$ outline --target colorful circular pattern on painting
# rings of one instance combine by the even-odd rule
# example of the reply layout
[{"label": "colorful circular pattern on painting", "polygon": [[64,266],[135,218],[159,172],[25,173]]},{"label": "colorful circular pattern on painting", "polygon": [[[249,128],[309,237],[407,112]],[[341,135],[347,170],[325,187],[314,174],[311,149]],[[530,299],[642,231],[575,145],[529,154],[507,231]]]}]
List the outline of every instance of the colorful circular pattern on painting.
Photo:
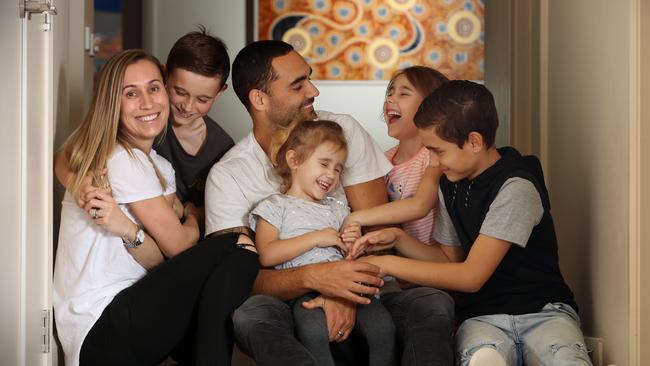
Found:
[{"label": "colorful circular pattern on painting", "polygon": [[381,69],[386,69],[395,65],[399,58],[399,49],[395,43],[388,39],[383,38],[379,38],[370,43],[367,49],[368,62],[374,66]]},{"label": "colorful circular pattern on painting", "polygon": [[388,0],[388,4],[394,9],[401,11],[405,11],[410,9],[418,2],[415,0]]},{"label": "colorful circular pattern on painting", "polygon": [[282,39],[293,45],[296,50],[307,59],[313,70],[314,78],[355,80],[388,79],[398,69],[407,65],[431,65],[453,79],[484,80],[484,1],[478,0],[258,0],[258,39]]},{"label": "colorful circular pattern on painting", "polygon": [[469,44],[477,40],[481,32],[480,21],[476,15],[468,11],[459,11],[451,16],[448,22],[448,35],[456,42],[462,44]]},{"label": "colorful circular pattern on painting", "polygon": [[292,28],[287,31],[283,36],[282,40],[292,45],[295,50],[304,57],[309,55],[312,45],[311,38],[308,32],[302,29],[298,28]]}]

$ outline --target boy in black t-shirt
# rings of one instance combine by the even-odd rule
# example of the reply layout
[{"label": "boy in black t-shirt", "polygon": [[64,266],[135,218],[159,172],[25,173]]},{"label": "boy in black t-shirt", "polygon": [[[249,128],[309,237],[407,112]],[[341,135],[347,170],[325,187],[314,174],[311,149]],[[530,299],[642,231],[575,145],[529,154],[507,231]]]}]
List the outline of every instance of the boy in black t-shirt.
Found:
[{"label": "boy in black t-shirt", "polygon": [[[395,247],[406,258],[395,256],[365,257],[360,259],[380,266],[385,273],[414,283],[460,292],[456,306],[460,324],[456,334],[457,357],[460,365],[518,365],[527,364],[562,365],[591,365],[580,329],[577,305],[559,270],[556,237],[550,210],[550,204],[540,163],[535,156],[521,156],[513,147],[497,148],[494,143],[498,120],[492,94],[483,86],[472,82],[456,80],[446,83],[423,101],[415,117],[421,139],[439,165],[444,175],[440,179],[438,215],[436,219],[433,245],[425,245],[395,227],[370,233],[359,239],[351,250],[351,256],[355,257],[366,251]],[[376,218],[381,210],[388,213],[392,203],[371,209],[373,213],[366,216]],[[360,220],[365,224],[382,224],[386,222]],[[360,211],[357,218],[365,215]]]},{"label": "boy in black t-shirt", "polygon": [[203,234],[204,220],[204,205],[205,183],[210,169],[234,144],[232,138],[208,114],[216,101],[228,87],[226,82],[230,72],[230,61],[226,46],[221,39],[207,33],[205,27],[199,25],[199,30],[185,34],[174,43],[168,55],[165,67],[167,79],[166,86],[170,101],[170,116],[166,132],[154,147],[157,152],[171,163],[175,171],[177,196],[183,204],[190,202],[199,208],[201,233]]}]

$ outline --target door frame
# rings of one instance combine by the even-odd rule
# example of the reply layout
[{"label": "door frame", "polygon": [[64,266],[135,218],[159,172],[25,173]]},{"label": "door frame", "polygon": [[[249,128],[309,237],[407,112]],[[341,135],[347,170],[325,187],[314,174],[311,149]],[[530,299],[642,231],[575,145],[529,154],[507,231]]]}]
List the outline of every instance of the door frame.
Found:
[{"label": "door frame", "polygon": [[6,90],[0,103],[5,119],[2,127],[0,168],[4,176],[0,193],[3,206],[0,223],[3,235],[3,250],[0,259],[0,285],[3,295],[0,323],[3,335],[0,347],[0,363],[10,365],[50,365],[52,357],[47,348],[51,333],[52,227],[51,203],[53,106],[52,59],[52,33],[41,31],[43,16],[38,14],[33,15],[30,20],[19,17],[19,1],[2,2],[0,19],[4,56],[1,62],[0,77]]}]

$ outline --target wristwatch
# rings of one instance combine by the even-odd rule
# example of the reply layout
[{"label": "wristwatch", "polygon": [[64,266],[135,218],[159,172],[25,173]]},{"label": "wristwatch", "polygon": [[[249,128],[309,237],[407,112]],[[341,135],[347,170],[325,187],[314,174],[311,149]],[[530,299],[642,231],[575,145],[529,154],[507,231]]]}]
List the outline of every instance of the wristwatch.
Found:
[{"label": "wristwatch", "polygon": [[130,249],[136,248],[141,245],[144,241],[145,239],[145,235],[144,231],[140,228],[137,229],[134,240],[130,242],[124,242],[124,244],[125,248]]}]

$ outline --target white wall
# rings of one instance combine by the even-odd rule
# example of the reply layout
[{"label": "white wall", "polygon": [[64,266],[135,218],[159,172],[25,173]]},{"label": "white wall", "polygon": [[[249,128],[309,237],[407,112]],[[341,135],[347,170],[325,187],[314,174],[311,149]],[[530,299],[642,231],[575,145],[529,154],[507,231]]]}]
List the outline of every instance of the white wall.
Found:
[{"label": "white wall", "polygon": [[356,82],[344,82],[314,81],[315,85],[319,88],[320,94],[316,99],[315,105],[317,109],[329,110],[338,113],[350,114],[356,118],[371,135],[380,146],[382,150],[386,150],[397,144],[397,140],[392,138],[387,135],[387,129],[382,116],[382,112],[384,97],[388,81]]},{"label": "white wall", "polygon": [[[228,47],[231,62],[239,50],[246,44],[245,35],[245,1],[215,0],[196,0],[181,2],[170,0],[144,0],[144,18],[143,29],[144,47],[164,62],[168,52],[176,39],[188,32],[196,29],[197,24],[204,24],[212,34],[222,38]],[[397,143],[387,135],[385,126],[380,119],[384,93],[387,82],[350,83],[315,82],[321,93],[314,104],[318,108],[340,113],[352,114],[367,129],[384,150]],[[210,115],[237,141],[247,134],[252,128],[249,116],[230,87],[215,104]]]},{"label": "white wall", "polygon": [[629,158],[628,153],[630,45],[630,1],[586,0],[549,1],[548,35],[548,179],[554,217],[560,245],[561,265],[580,305],[585,334],[603,337],[605,347],[604,364],[628,365],[629,322],[628,233]]},{"label": "white wall", "polygon": [[[229,55],[232,61],[237,53],[245,44],[245,1],[215,0],[195,0],[183,2],[174,0],[143,0],[143,32],[144,46],[164,63],[171,47],[178,38],[186,33],[196,30],[196,25],[201,24],[207,27],[210,33],[219,37],[225,42],[229,50]],[[219,98],[213,107],[210,115],[237,141],[247,134],[252,127],[248,114],[237,98],[231,86],[227,91]]]},{"label": "white wall", "polygon": [[0,128],[0,144],[2,151],[0,158],[0,168],[5,176],[0,185],[0,201],[4,207],[0,214],[0,229],[3,234],[2,257],[0,261],[0,290],[4,298],[0,304],[0,365],[18,365],[20,361],[24,362],[24,341],[21,336],[24,329],[21,307],[21,292],[23,285],[20,280],[22,267],[21,238],[20,226],[21,222],[21,143],[20,139],[21,135],[21,63],[22,21],[18,18],[16,2],[0,2],[0,40],[5,56],[0,59],[0,78],[3,82],[3,91],[0,100],[0,107],[3,112],[3,122]]}]

